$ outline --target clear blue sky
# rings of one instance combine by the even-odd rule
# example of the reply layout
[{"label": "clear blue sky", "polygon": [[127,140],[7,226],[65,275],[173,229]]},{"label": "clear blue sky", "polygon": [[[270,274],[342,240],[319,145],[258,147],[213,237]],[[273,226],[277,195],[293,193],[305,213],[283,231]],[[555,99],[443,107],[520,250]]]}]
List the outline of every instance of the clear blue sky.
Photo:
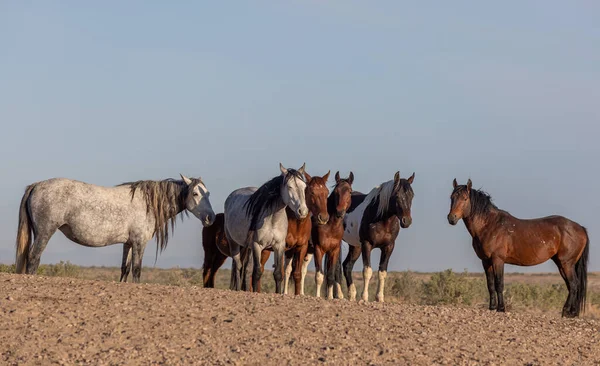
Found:
[{"label": "clear blue sky", "polygon": [[[491,193],[497,205],[522,219],[560,213],[588,227],[592,241],[591,268],[600,271],[600,171],[598,163],[600,156],[600,7],[597,2],[506,1],[498,4],[455,1],[442,3],[383,1],[306,1],[219,2],[109,1],[0,2],[0,149],[3,183],[0,192],[0,262],[12,263],[19,202],[26,184],[53,177],[67,177],[103,185],[141,179],[161,179],[180,175],[202,176],[210,190],[214,210],[222,213],[225,197],[237,187],[259,185],[279,173],[278,163],[298,168],[304,161],[312,175],[355,172],[355,189],[365,192],[400,171],[404,178],[416,171],[412,227],[401,232],[391,262],[391,270],[482,270],[463,224],[451,228],[446,220],[453,177],[463,182],[472,177],[475,186]],[[201,267],[201,225],[194,217],[179,223],[166,251],[159,258],[157,266]],[[57,232],[41,258],[44,263],[66,260],[83,265],[120,265],[122,245],[98,249],[85,248],[70,242]],[[149,243],[144,264],[154,265],[155,242]],[[532,271],[556,271],[552,263],[528,269]],[[379,255],[372,257],[375,268]]]}]

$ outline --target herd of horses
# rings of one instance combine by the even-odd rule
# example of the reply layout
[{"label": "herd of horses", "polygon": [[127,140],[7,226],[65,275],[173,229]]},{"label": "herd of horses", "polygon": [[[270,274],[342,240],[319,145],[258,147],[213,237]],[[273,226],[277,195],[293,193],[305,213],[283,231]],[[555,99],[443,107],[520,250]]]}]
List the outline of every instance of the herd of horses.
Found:
[{"label": "herd of horses", "polygon": [[[304,281],[308,265],[314,255],[316,295],[320,296],[325,279],[328,298],[343,298],[342,277],[346,280],[349,300],[355,300],[357,292],[352,275],[355,262],[362,256],[364,283],[361,300],[368,301],[368,292],[372,271],[370,255],[374,248],[381,249],[376,300],[382,302],[388,265],[399,231],[410,227],[415,174],[403,179],[397,171],[394,178],[375,187],[367,194],[353,190],[354,173],[343,179],[337,171],[331,193],[327,185],[330,172],[321,177],[308,175],[304,166],[298,169],[287,169],[280,164],[280,174],[258,187],[246,187],[235,190],[226,199],[223,213],[215,214],[210,203],[208,190],[202,179],[181,176],[181,180],[141,181],[124,183],[114,187],[104,187],[64,178],[49,179],[29,185],[21,199],[16,245],[16,273],[36,274],[42,252],[53,234],[59,229],[68,239],[85,246],[98,247],[123,243],[121,281],[126,281],[131,270],[134,282],[140,282],[143,254],[148,241],[155,236],[158,250],[164,251],[178,215],[191,213],[203,223],[202,239],[205,252],[203,274],[205,287],[214,287],[215,274],[228,257],[232,258],[230,289],[261,292],[260,280],[270,253],[274,252],[275,293],[288,293],[289,278],[293,275],[296,295],[304,295]],[[489,195],[472,187],[471,179],[463,186],[454,179],[448,223],[455,226],[461,218],[472,238],[473,249],[482,262],[489,292],[489,310],[506,311],[503,297],[504,265],[533,266],[553,259],[569,290],[562,312],[563,317],[575,317],[585,310],[589,248],[589,237],[584,227],[562,216],[551,216],[534,219],[519,219],[494,205]],[[349,253],[341,263],[341,241],[349,243]]]}]

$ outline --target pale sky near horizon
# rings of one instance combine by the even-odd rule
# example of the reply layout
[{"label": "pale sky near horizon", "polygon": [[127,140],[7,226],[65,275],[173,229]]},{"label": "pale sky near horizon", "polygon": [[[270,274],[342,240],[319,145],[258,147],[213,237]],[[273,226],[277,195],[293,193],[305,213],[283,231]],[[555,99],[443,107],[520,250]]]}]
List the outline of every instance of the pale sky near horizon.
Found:
[{"label": "pale sky near horizon", "polygon": [[[399,171],[404,178],[415,172],[412,227],[400,232],[389,270],[439,271],[448,268],[482,272],[463,223],[453,227],[447,223],[453,177],[463,184],[470,176],[475,187],[488,191],[498,206],[523,219],[559,213],[587,227],[591,238],[590,270],[600,271],[600,179],[598,138],[600,131],[600,5],[594,1],[477,3],[462,1],[431,3],[332,1],[159,2],[141,1],[0,2],[0,154],[3,158],[0,198],[0,263],[13,263],[19,201],[27,184],[54,177],[66,177],[102,185],[113,185],[126,181],[200,175],[208,187],[215,212],[222,212],[225,196],[238,187],[259,185],[279,173],[278,163],[297,168],[305,161],[311,175],[355,172],[355,190],[367,192]],[[202,267],[201,223],[191,216],[178,224],[166,251],[158,258],[158,267]],[[64,259],[80,265],[120,266],[122,245],[90,250],[69,241],[58,231],[48,245],[41,262],[54,263]],[[535,267],[507,267],[507,271],[529,272],[556,271],[553,262]],[[149,242],[143,265],[154,265],[155,241]],[[372,267],[378,268],[379,250],[372,257]],[[363,268],[360,259],[354,270]]]}]

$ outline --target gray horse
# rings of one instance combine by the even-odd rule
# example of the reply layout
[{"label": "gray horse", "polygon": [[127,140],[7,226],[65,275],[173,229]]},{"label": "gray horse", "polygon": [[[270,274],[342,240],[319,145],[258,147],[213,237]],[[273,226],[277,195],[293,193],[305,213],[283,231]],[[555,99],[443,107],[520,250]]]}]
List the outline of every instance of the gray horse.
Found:
[{"label": "gray horse", "polygon": [[[120,243],[124,243],[124,264],[133,267],[133,281],[139,282],[141,273],[142,259],[147,242],[155,235],[157,243],[157,251],[165,249],[169,238],[169,224],[173,231],[177,215],[186,209],[191,212],[206,226],[213,223],[215,216],[209,200],[209,192],[200,178],[189,179],[181,174],[182,180],[142,181],[124,183],[115,187],[104,187],[73,180],[61,178],[50,179],[32,184],[27,187],[20,206],[18,231],[16,245],[16,272],[33,274],[37,271],[42,253],[51,237],[58,229],[69,239],[81,245],[92,247],[101,247]],[[128,267],[126,273],[122,273],[121,280],[129,271]]]},{"label": "gray horse", "polygon": [[[280,163],[281,174],[264,184],[260,188],[248,187],[239,189],[231,193],[226,199],[224,213],[225,233],[229,243],[231,255],[233,259],[230,289],[240,290],[242,277],[242,269],[245,268],[245,289],[250,288],[247,284],[253,262],[252,285],[255,292],[258,288],[258,282],[262,274],[260,259],[262,250],[272,247],[274,252],[276,293],[283,293],[282,279],[283,275],[283,258],[285,249],[288,226],[286,206],[300,219],[306,218],[309,213],[305,200],[305,194],[306,184],[303,177],[305,168],[305,164],[298,170],[284,168]],[[247,257],[243,266],[240,254],[241,247],[250,248],[251,252]]]}]

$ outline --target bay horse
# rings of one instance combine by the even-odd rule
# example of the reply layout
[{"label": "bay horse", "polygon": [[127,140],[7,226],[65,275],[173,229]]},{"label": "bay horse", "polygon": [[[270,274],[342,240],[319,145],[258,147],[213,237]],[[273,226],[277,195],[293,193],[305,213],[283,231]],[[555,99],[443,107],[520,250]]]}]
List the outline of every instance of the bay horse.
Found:
[{"label": "bay horse", "polygon": [[540,264],[552,259],[557,266],[569,292],[562,311],[562,317],[577,317],[585,308],[587,284],[587,264],[589,256],[589,239],[586,228],[562,216],[550,216],[532,219],[519,219],[495,206],[487,193],[472,188],[472,181],[469,179],[466,185],[458,185],[454,178],[450,211],[447,218],[451,225],[456,225],[461,218],[473,239],[472,244],[476,254],[481,260],[485,271],[490,300],[489,309],[504,313],[505,307],[503,298],[504,282],[504,264],[523,266],[531,266]]},{"label": "bay horse", "polygon": [[[235,190],[227,198],[225,202],[224,219],[226,237],[228,241],[233,261],[230,287],[234,290],[241,290],[242,268],[245,272],[245,283],[249,278],[252,270],[252,288],[257,292],[257,285],[262,273],[260,262],[261,254],[264,249],[272,247],[275,254],[275,264],[274,277],[276,285],[276,293],[283,293],[282,281],[283,277],[283,258],[288,227],[286,207],[290,208],[294,215],[299,219],[305,219],[309,214],[305,197],[306,183],[304,179],[305,164],[298,170],[284,168],[280,163],[280,174],[264,184],[259,188],[248,187]],[[243,266],[240,253],[242,248],[247,248],[251,250]],[[244,284],[244,288],[250,288],[249,284]]]},{"label": "bay horse", "polygon": [[388,263],[393,251],[400,228],[407,228],[412,224],[411,211],[412,202],[414,195],[412,185],[415,176],[414,172],[408,179],[400,178],[399,170],[395,175],[393,180],[387,181],[372,189],[368,195],[357,192],[352,192],[352,203],[344,219],[344,233],[343,240],[349,244],[349,251],[343,265],[350,300],[356,300],[356,289],[352,277],[352,271],[355,262],[362,253],[364,287],[361,300],[368,301],[368,288],[372,273],[370,261],[370,254],[373,248],[380,248],[381,253],[378,276],[379,280],[376,298],[378,302],[384,302],[384,288],[387,271]]},{"label": "bay horse", "polygon": [[[321,177],[316,176],[312,177],[306,172],[303,172],[307,183],[306,192],[306,200],[307,206],[311,214],[303,219],[298,219],[288,207],[286,210],[288,221],[288,230],[286,238],[285,261],[284,294],[288,294],[289,278],[293,274],[295,289],[295,295],[304,295],[304,277],[302,273],[302,268],[309,246],[312,229],[326,225],[330,218],[328,210],[328,197],[329,191],[326,185],[331,171]],[[271,248],[262,252],[261,259],[261,270],[264,271],[264,267],[270,255]],[[260,292],[260,283],[259,281],[257,291]]]},{"label": "bay horse", "polygon": [[312,231],[312,241],[314,248],[316,294],[317,298],[321,296],[321,287],[323,283],[324,275],[322,264],[324,255],[326,255],[327,291],[327,299],[333,299],[334,295],[334,282],[337,287],[338,297],[343,298],[340,284],[335,277],[341,252],[341,244],[344,233],[344,218],[348,209],[350,208],[352,199],[352,184],[354,180],[354,174],[350,172],[349,177],[344,179],[340,178],[339,171],[335,173],[335,184],[332,191],[327,200],[327,211],[329,216],[329,220],[325,225],[313,226]]},{"label": "bay horse", "polygon": [[216,215],[214,223],[210,226],[203,227],[202,232],[202,243],[204,251],[203,272],[203,286],[206,288],[214,288],[214,282],[216,273],[230,255],[229,248],[229,244],[226,238],[224,230],[224,213],[220,213]]},{"label": "bay horse", "polygon": [[124,263],[133,267],[133,278],[135,283],[140,281],[143,254],[148,241],[154,236],[157,242],[157,252],[166,248],[169,237],[169,225],[173,231],[177,215],[185,210],[191,212],[206,226],[211,225],[215,217],[209,199],[209,192],[200,178],[189,179],[181,174],[182,181],[169,179],[160,181],[145,180],[126,183],[113,187],[104,187],[64,178],[55,178],[31,184],[26,189],[20,204],[18,230],[16,244],[16,272],[34,274],[38,268],[42,253],[50,239],[57,229],[73,242],[90,247],[102,247],[120,243],[124,244]]}]

